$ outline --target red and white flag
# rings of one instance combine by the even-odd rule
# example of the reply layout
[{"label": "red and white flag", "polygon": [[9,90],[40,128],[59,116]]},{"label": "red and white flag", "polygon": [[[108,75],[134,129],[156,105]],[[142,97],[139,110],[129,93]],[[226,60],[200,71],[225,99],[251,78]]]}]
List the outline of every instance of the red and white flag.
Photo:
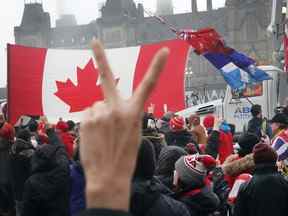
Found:
[{"label": "red and white flag", "polygon": [[[47,116],[50,121],[57,121],[60,117],[67,120],[69,119],[77,121],[81,120],[81,114],[85,108],[89,107],[95,102],[103,99],[102,92],[99,83],[99,72],[96,63],[90,50],[63,50],[55,49],[33,48],[15,45],[8,45],[8,109],[9,119],[11,123],[15,123],[22,115]],[[161,76],[157,86],[150,98],[147,102],[147,106],[153,103],[155,107],[154,111],[156,116],[162,115],[165,107],[172,111],[177,111],[183,109],[185,105],[184,100],[184,72],[189,49],[189,45],[185,41],[177,40],[172,40],[158,43],[134,47],[111,49],[106,51],[120,93],[125,98],[129,97],[142,79],[155,53],[161,48],[165,46],[170,48],[170,55],[166,66]]]}]

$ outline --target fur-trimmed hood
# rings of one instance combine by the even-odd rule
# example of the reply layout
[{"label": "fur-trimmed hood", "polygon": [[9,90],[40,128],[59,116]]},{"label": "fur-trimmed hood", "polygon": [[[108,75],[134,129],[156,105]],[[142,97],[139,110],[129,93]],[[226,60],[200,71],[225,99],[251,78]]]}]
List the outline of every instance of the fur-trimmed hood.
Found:
[{"label": "fur-trimmed hood", "polygon": [[255,165],[253,157],[253,154],[246,155],[245,157],[241,158],[236,154],[232,155],[230,155],[225,161],[222,166],[222,167],[224,174],[231,176],[237,176],[242,173],[249,171],[251,172],[255,169]]}]

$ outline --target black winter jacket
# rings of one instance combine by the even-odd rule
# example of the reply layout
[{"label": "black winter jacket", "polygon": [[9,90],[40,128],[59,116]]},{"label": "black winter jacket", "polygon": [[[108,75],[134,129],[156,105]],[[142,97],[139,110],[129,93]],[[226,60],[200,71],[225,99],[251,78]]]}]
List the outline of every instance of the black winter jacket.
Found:
[{"label": "black winter jacket", "polygon": [[278,171],[275,165],[266,164],[262,165],[257,165],[252,179],[240,189],[236,203],[234,215],[237,216],[283,216],[288,214],[288,183]]},{"label": "black winter jacket", "polygon": [[32,158],[32,174],[25,183],[23,198],[23,212],[22,216],[69,216],[69,198],[70,182],[69,163],[67,154],[64,145],[62,145],[54,131],[47,131],[50,144],[41,146],[35,153]]},{"label": "black winter jacket", "polygon": [[32,146],[31,142],[27,142],[24,140],[18,138],[14,144],[12,145],[11,152],[11,162],[12,170],[11,168],[12,176],[12,183],[14,195],[14,199],[18,201],[22,201],[22,196],[25,182],[29,177],[31,173],[31,163],[30,165],[31,158],[35,151],[34,147]]},{"label": "black winter jacket", "polygon": [[196,190],[189,191],[187,192],[183,192],[176,194],[176,197],[178,197],[178,200],[185,204],[188,208],[191,216],[207,216],[211,214],[218,209],[220,202],[220,201],[216,194],[208,187],[205,187],[200,190],[196,192]]},{"label": "black winter jacket", "polygon": [[162,215],[169,216],[189,216],[189,212],[186,206],[170,197],[166,195],[168,190],[162,185],[155,181],[151,180],[139,180],[134,180],[132,185],[132,189],[131,202],[130,211],[133,216],[158,216]]}]

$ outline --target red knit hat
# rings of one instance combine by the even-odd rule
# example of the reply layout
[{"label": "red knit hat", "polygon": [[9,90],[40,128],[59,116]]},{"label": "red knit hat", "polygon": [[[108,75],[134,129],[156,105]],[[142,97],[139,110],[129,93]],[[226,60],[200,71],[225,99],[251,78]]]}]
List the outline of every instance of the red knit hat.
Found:
[{"label": "red knit hat", "polygon": [[274,149],[269,145],[265,144],[258,144],[254,146],[253,152],[253,156],[255,164],[268,163],[276,163],[278,156]]},{"label": "red knit hat", "polygon": [[180,116],[177,116],[173,118],[170,121],[169,126],[170,124],[170,129],[173,131],[179,131],[184,129],[185,122],[184,118]]},{"label": "red knit hat", "polygon": [[56,130],[57,129],[62,132],[66,132],[68,130],[69,126],[66,122],[62,121],[59,121],[56,126]]},{"label": "red knit hat", "polygon": [[206,116],[205,117],[203,121],[203,124],[205,128],[213,128],[214,126],[215,119],[214,115],[210,114]]}]

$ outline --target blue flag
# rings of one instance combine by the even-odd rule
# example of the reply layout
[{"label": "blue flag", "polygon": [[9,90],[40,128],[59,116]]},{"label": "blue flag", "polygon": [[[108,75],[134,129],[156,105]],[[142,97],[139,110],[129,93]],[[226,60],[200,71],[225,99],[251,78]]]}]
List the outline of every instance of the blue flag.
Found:
[{"label": "blue flag", "polygon": [[231,49],[230,53],[207,53],[203,55],[211,64],[219,70],[227,84],[231,86],[232,89],[236,90],[240,90],[245,88],[247,83],[254,83],[261,82],[265,80],[268,80],[272,79],[266,72],[256,67],[254,60],[241,53]]}]

